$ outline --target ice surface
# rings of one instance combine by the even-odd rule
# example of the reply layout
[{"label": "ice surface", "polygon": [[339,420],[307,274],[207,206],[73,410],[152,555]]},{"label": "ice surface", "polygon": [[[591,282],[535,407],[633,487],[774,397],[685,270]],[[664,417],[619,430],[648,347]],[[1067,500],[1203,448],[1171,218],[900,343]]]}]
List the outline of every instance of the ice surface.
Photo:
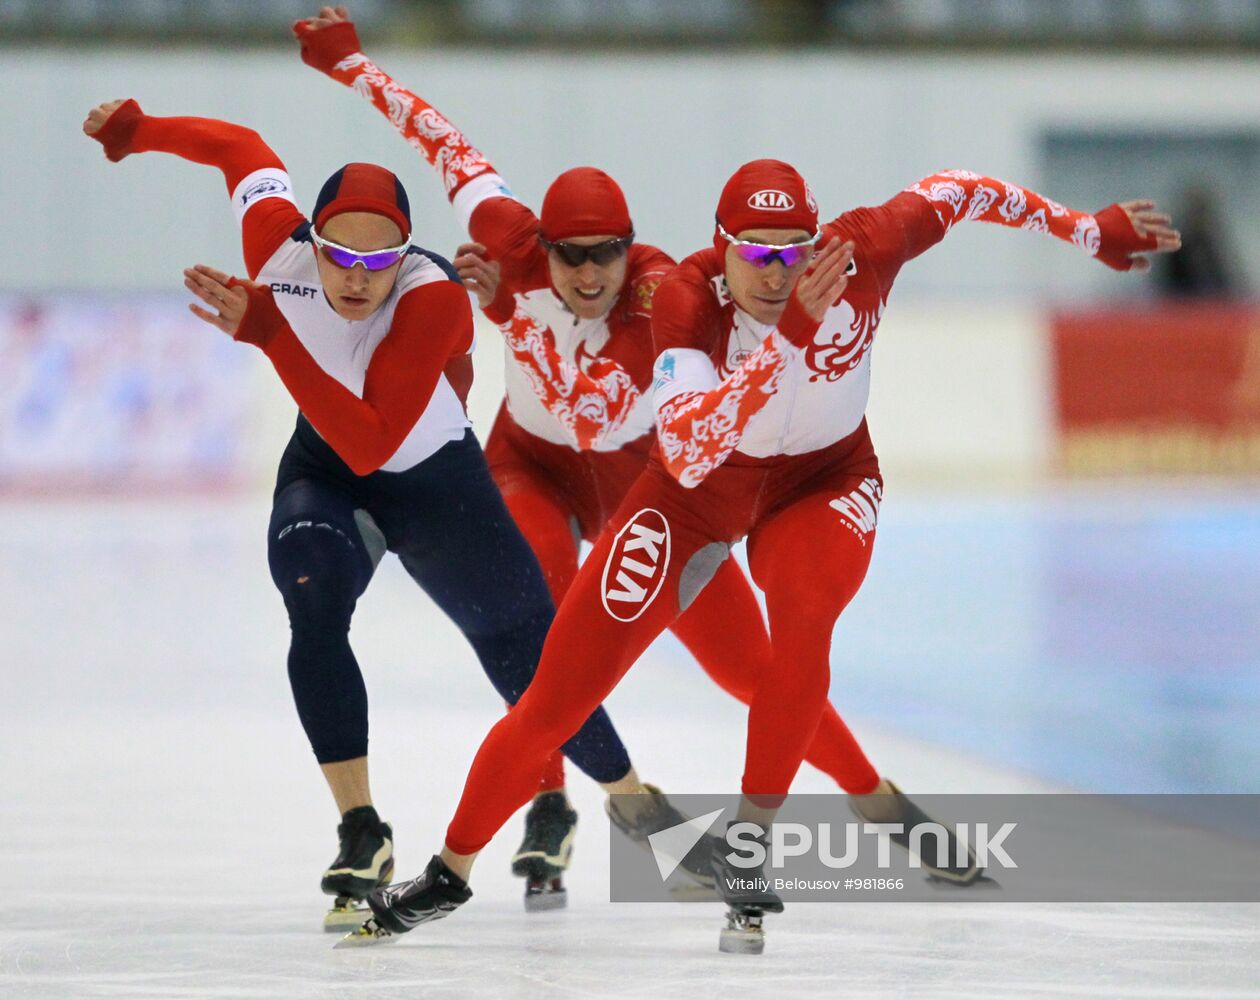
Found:
[{"label": "ice surface", "polygon": [[[287,628],[264,563],[265,508],[254,501],[179,505],[9,506],[0,522],[4,719],[0,734],[0,996],[18,998],[652,997],[1239,997],[1260,995],[1260,905],[796,905],[769,922],[764,956],[719,955],[720,906],[610,904],[607,900],[607,833],[597,788],[575,773],[571,789],[581,817],[567,912],[527,915],[506,864],[520,831],[517,817],[484,854],[474,876],[475,899],[452,918],[375,949],[333,952],[317,877],[335,852],[335,812],[293,713],[283,665]],[[930,578],[949,553],[911,544],[934,524],[994,523],[983,507],[942,513],[935,505],[900,515],[901,527],[881,540],[870,582],[837,644],[836,691],[851,689],[856,709],[843,709],[877,765],[911,791],[1017,791],[1057,787],[1050,744],[1018,721],[1046,713],[1085,711],[1080,686],[1065,710],[1039,649],[1075,603],[1046,596],[1022,551],[1005,544],[987,582],[974,566],[963,573],[968,588],[930,597]],[[380,811],[395,827],[400,875],[416,874],[438,845],[476,744],[499,708],[463,641],[389,559],[360,605],[352,634],[372,700],[373,787]],[[639,664],[608,704],[644,777],[675,791],[723,791],[738,782],[743,714],[666,641]],[[959,702],[980,663],[973,700],[994,705],[994,742],[986,744],[982,718],[961,712],[930,724],[933,690]],[[941,607],[1008,631],[999,638],[931,628]],[[905,692],[904,726],[877,693],[884,687]],[[826,778],[803,771],[797,790],[830,791]],[[1210,774],[1210,784],[1248,791],[1228,769]],[[1019,768],[1008,767],[1011,740],[1023,748]],[[992,691],[1004,662],[1016,679]],[[1113,685],[1123,700],[1135,690],[1123,677]],[[1044,522],[1034,518],[1022,529],[1040,538]],[[1097,790],[1124,790],[1114,773]],[[984,603],[1004,600],[1002,622]],[[1233,675],[1217,661],[1212,683]],[[925,669],[912,674],[916,642]]]}]

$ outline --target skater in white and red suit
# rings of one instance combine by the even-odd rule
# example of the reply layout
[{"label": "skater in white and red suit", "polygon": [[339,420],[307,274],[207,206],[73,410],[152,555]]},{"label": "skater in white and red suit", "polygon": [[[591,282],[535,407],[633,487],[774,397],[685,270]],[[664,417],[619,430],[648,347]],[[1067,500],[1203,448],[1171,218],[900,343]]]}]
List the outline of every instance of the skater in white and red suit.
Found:
[{"label": "skater in white and red suit", "polygon": [[[486,313],[502,330],[506,347],[506,395],[486,447],[487,460],[512,514],[537,555],[558,605],[577,574],[579,541],[594,541],[644,467],[655,437],[650,392],[654,354],[651,340],[652,294],[676,263],[658,248],[634,242],[631,218],[622,190],[605,172],[587,166],[565,172],[548,188],[539,217],[513,197],[498,172],[449,120],[367,58],[345,8],[323,7],[318,16],[294,24],[304,61],[370,100],[440,174],[457,215],[476,242],[464,246],[454,262]],[[745,576],[723,547],[693,583],[683,583],[677,619],[669,626],[719,686],[749,703],[771,657],[761,612]],[[881,781],[836,711],[827,703],[805,757],[850,793],[872,793]],[[548,793],[563,787],[560,755],[551,755],[535,805],[551,809]],[[532,850],[528,820],[526,839],[518,858]],[[640,585],[628,576],[630,595]]]},{"label": "skater in white and red suit", "polygon": [[[295,431],[279,462],[267,543],[272,579],[283,598],[291,629],[287,667],[298,715],[339,810],[339,852],[320,885],[338,900],[324,926],[361,922],[352,902],[390,879],[394,831],[377,814],[369,787],[367,690],[348,632],[358,603],[386,550],[396,553],[405,569],[465,636],[498,694],[512,703],[529,683],[555,609],[540,567],[503,501],[466,414],[464,399],[472,377],[473,314],[461,281],[445,260],[413,244],[409,202],[399,178],[376,164],[348,163],[324,182],[309,219],[297,208],[289,175],[276,153],[251,129],[211,118],[147,116],[135,101],[113,101],[90,110],[83,129],[115,162],[137,153],[165,153],[221,170],[239,221],[248,282],[201,265],[185,270],[185,284],[205,305],[192,305],[194,313],[221,331],[264,352],[300,410]],[[579,767],[611,793],[639,793],[643,787],[607,714],[600,708],[565,747]]]},{"label": "skater in white and red suit", "polygon": [[[466,879],[478,852],[534,789],[547,757],[614,687],[654,637],[677,618],[686,587],[735,541],[747,537],[753,579],[765,592],[774,655],[751,702],[739,819],[766,826],[795,776],[827,701],[832,627],[864,579],[870,559],[883,483],[865,419],[873,338],[899,269],[967,220],[1054,235],[1116,270],[1148,269],[1147,253],[1175,250],[1180,237],[1148,201],[1115,204],[1094,215],[1073,211],[1023,188],[966,171],[949,171],[922,179],[880,206],[849,211],[820,227],[814,197],[796,169],[777,160],[744,164],[727,182],[719,199],[713,246],[688,257],[659,285],[653,307],[657,449],[595,546],[559,608],[534,681],[515,707],[490,730],[474,761],[442,852],[419,879],[378,890],[369,900],[379,928],[395,933],[458,906],[447,890],[451,879]],[[732,904],[779,910],[782,902],[764,892],[755,899],[727,898]],[[628,573],[641,574],[642,594],[627,595],[614,582]],[[873,796],[901,804],[902,796]]]}]

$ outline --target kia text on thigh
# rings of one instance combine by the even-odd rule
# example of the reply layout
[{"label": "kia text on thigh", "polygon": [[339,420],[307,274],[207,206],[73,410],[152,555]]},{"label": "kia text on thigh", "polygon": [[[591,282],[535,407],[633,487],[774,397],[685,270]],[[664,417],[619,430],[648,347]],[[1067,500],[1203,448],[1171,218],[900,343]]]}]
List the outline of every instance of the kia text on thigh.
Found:
[{"label": "kia text on thigh", "polygon": [[603,572],[601,594],[603,606],[610,616],[619,621],[632,622],[642,615],[657,597],[667,575],[671,552],[670,526],[662,513],[652,508],[644,508],[632,516],[614,538]]}]

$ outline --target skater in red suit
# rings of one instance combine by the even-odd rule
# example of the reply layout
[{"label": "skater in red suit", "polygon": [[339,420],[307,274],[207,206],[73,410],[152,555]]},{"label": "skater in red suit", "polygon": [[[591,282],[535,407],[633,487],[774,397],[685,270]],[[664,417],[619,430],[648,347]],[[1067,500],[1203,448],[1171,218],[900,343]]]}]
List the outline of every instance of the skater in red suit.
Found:
[{"label": "skater in red suit", "polygon": [[[630,213],[619,185],[603,171],[588,167],[566,171],[548,188],[540,218],[514,197],[494,167],[448,119],[366,57],[345,8],[322,7],[319,15],[294,25],[305,62],[370,100],[439,173],[456,212],[475,242],[463,246],[453,262],[489,317],[503,332],[506,360],[506,396],[486,447],[487,460],[512,514],[537,555],[558,606],[577,573],[580,540],[593,543],[645,466],[655,435],[651,397],[653,353],[651,331],[653,293],[676,263],[658,248],[635,242]],[[728,692],[748,704],[770,662],[770,647],[761,613],[744,573],[722,550],[703,574],[709,585],[689,592],[671,629],[711,677]],[[525,840],[515,858],[518,874],[541,878],[567,863],[567,853],[556,849],[573,820],[562,790],[563,772],[560,755],[552,755],[527,820]],[[880,779],[836,711],[827,703],[805,757],[850,793],[867,794],[881,788]],[[625,817],[611,815],[625,829]]]},{"label": "skater in red suit", "polygon": [[[1094,215],[1073,211],[1022,187],[962,170],[928,176],[879,206],[848,211],[820,227],[814,196],[794,167],[776,160],[746,163],[727,182],[718,202],[713,245],[687,258],[659,285],[652,308],[656,375],[652,393],[659,444],[569,589],[549,635],[535,680],[514,708],[492,728],[475,758],[442,852],[418,879],[379,890],[368,900],[376,916],[359,936],[394,934],[450,912],[467,898],[466,879],[478,852],[534,789],[548,755],[613,688],[655,636],[671,624],[734,542],[747,537],[753,578],[765,593],[774,652],[751,701],[739,819],[765,828],[789,788],[827,701],[832,627],[866,576],[883,488],[865,419],[873,339],[899,269],[969,220],[1053,235],[1117,270],[1149,269],[1147,254],[1176,250],[1180,237],[1148,201],[1112,205]],[[722,892],[734,910],[773,911],[783,908],[772,892]],[[919,819],[909,799],[879,795],[908,822]],[[713,869],[722,890],[724,855],[714,851]]]}]

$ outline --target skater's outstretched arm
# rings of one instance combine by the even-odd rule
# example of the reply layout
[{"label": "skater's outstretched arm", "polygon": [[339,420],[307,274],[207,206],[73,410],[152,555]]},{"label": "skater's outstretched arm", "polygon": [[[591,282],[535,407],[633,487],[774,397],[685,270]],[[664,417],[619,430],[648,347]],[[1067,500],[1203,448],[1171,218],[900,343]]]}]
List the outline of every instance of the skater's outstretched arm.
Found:
[{"label": "skater's outstretched arm", "polygon": [[[324,6],[318,16],[295,23],[293,30],[301,45],[302,60],[368,99],[439,172],[459,219],[476,242],[462,247],[454,263],[469,283],[486,315],[499,325],[508,346],[541,403],[557,419],[573,445],[581,449],[597,447],[621,430],[642,395],[630,374],[612,358],[599,358],[582,369],[561,357],[551,331],[517,309],[514,293],[525,274],[538,266],[538,220],[532,211],[517,201],[491,163],[448,119],[415,93],[398,83],[365,55],[346,8]],[[661,273],[674,263],[662,255]]]},{"label": "skater's outstretched arm", "polygon": [[238,340],[258,346],[266,354],[303,414],[356,475],[366,475],[380,468],[397,451],[423,413],[447,363],[467,353],[472,343],[471,307],[460,283],[450,280],[430,281],[402,292],[389,331],[373,353],[366,371],[362,399],[324,371],[305,349],[274,302],[270,287],[241,281],[202,264],[185,271],[185,285],[215,312],[190,304],[190,309],[199,317]]},{"label": "skater's outstretched arm", "polygon": [[899,255],[903,261],[913,258],[943,238],[955,224],[964,221],[982,221],[1050,235],[1074,245],[1117,271],[1149,271],[1150,261],[1146,254],[1174,251],[1180,247],[1180,234],[1171,227],[1169,217],[1155,210],[1153,201],[1136,201],[1114,204],[1093,214],[1070,209],[1027,188],[965,170],[947,170],[922,179],[876,210],[889,216],[880,228],[900,240]]},{"label": "skater's outstretched arm", "polygon": [[119,100],[100,105],[90,111],[82,127],[85,133],[103,145],[107,158],[115,162],[137,152],[165,152],[222,170],[242,231],[243,251],[248,275],[253,278],[304,218],[293,200],[292,187],[282,161],[254,130],[225,121],[193,117],[158,117],[146,115],[135,100]]},{"label": "skater's outstretched arm", "polygon": [[721,380],[706,351],[682,345],[703,342],[710,332],[703,328],[711,322],[714,300],[708,289],[677,273],[660,285],[654,304],[653,339],[659,354],[654,371],[653,398],[661,457],[667,469],[686,488],[696,487],[737,448],[751,418],[764,407],[775,391],[789,360],[810,343],[830,305],[838,300],[847,284],[846,270],[853,257],[854,244],[831,240],[800,279],[778,324],[754,351],[726,378]]},{"label": "skater's outstretched arm", "polygon": [[418,95],[398,83],[365,55],[346,7],[323,6],[317,16],[297,21],[292,29],[300,44],[303,61],[369,100],[422,155],[437,170],[462,226],[467,230],[476,207],[489,198],[513,196],[490,162],[450,121]]}]

